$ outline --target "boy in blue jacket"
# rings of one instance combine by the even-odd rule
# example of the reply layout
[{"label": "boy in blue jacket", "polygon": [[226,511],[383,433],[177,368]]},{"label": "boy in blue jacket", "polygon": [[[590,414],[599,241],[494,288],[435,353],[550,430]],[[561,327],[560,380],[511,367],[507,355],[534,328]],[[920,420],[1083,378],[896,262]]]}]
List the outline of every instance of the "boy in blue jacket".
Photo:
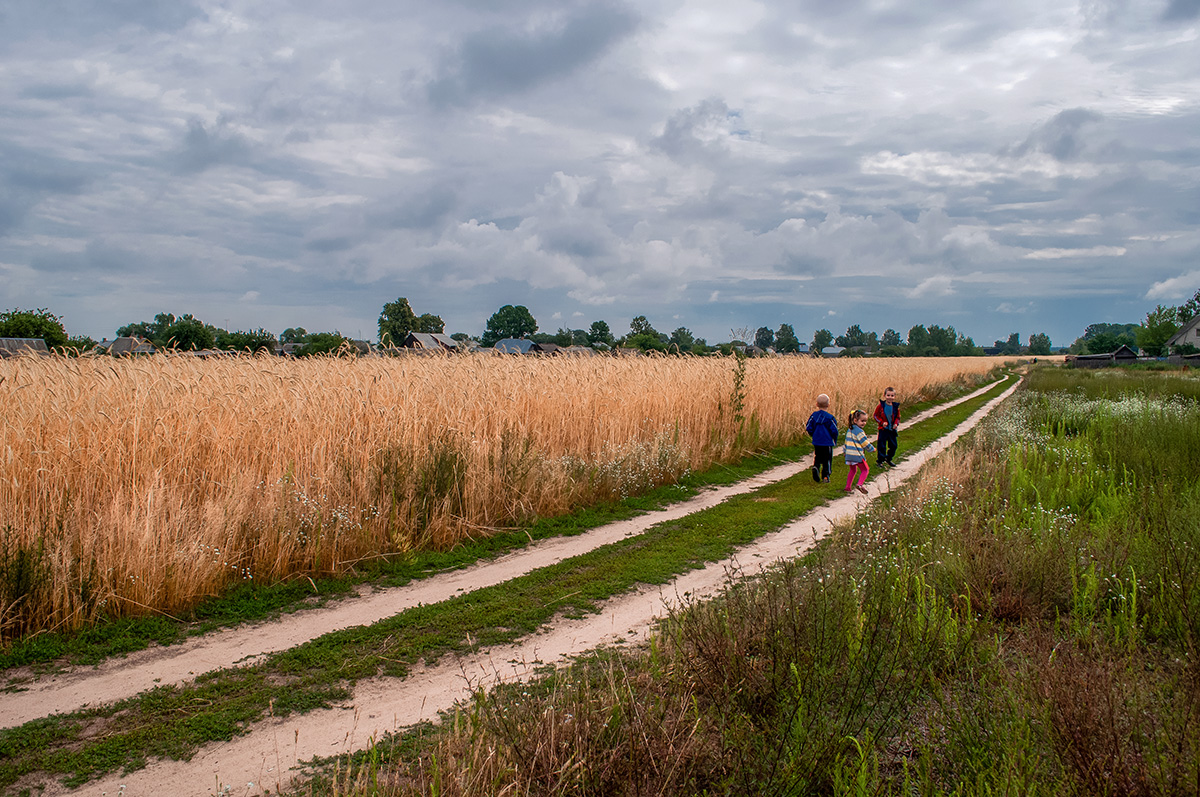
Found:
[{"label": "boy in blue jacket", "polygon": [[828,410],[830,400],[827,394],[820,394],[817,398],[817,410],[811,414],[806,424],[806,430],[813,442],[815,455],[812,470],[813,481],[828,482],[832,471],[833,449],[836,443],[838,431],[836,419]]}]

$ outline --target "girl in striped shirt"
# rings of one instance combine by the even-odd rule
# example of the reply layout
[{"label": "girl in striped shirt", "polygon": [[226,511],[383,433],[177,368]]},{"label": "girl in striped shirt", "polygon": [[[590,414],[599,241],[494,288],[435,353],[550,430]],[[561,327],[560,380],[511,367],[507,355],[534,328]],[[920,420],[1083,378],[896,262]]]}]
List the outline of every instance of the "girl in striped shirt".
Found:
[{"label": "girl in striped shirt", "polygon": [[[869,473],[869,467],[866,461],[865,456],[868,451],[876,451],[875,446],[870,443],[862,427],[866,420],[867,416],[863,410],[855,410],[848,416],[848,426],[844,443],[844,450],[845,460],[849,468],[845,491],[849,492],[855,488],[860,492],[866,494],[867,490],[863,485]],[[856,474],[858,484],[854,485]]]}]

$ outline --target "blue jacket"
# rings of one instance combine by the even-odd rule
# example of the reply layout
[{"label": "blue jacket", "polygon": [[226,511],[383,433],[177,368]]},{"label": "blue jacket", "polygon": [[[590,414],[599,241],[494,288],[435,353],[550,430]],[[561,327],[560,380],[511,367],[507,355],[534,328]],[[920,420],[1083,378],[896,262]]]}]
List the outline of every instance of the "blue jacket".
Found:
[{"label": "blue jacket", "polygon": [[813,444],[819,446],[836,446],[838,431],[837,422],[834,416],[825,410],[818,410],[811,415],[806,424],[806,431],[811,436]]}]

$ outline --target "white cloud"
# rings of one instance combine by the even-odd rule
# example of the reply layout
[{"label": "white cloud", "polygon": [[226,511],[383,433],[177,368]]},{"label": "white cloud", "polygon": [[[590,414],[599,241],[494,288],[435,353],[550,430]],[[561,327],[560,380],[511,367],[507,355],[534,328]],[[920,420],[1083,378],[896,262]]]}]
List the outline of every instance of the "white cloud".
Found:
[{"label": "white cloud", "polygon": [[1052,260],[1070,258],[1116,257],[1124,256],[1127,250],[1123,247],[1115,246],[1096,246],[1088,248],[1048,248],[1030,251],[1021,256],[1025,259],[1042,260]]},{"label": "white cloud", "polygon": [[946,152],[923,151],[900,155],[887,150],[862,158],[861,167],[865,174],[892,175],[931,185],[969,186],[978,184],[1023,179],[1057,180],[1062,178],[1085,179],[1098,177],[1105,169],[1097,164],[1062,162],[1045,153],[1033,152],[1018,158],[1014,158],[985,153],[958,155]]},{"label": "white cloud", "polygon": [[1200,270],[1194,270],[1169,279],[1153,283],[1145,295],[1146,299],[1155,301],[1162,300],[1169,300],[1190,299],[1200,288]]},{"label": "white cloud", "polygon": [[946,297],[954,294],[953,279],[946,275],[937,275],[923,280],[913,288],[906,291],[905,295],[911,299]]}]

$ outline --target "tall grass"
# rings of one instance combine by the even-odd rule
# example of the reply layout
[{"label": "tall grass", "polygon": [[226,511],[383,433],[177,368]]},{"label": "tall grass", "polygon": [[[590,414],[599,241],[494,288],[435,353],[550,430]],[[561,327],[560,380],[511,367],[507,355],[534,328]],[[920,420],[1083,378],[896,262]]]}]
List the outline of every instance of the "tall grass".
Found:
[{"label": "tall grass", "polygon": [[238,580],[276,580],[300,573],[341,571],[366,557],[427,547],[449,547],[461,539],[672,481],[686,472],[798,439],[815,393],[829,392],[838,411],[870,404],[886,383],[896,386],[903,400],[913,400],[995,367],[989,359],[870,360],[734,359],[457,357],[279,360],[263,356],[230,360],[21,358],[0,362],[0,532],[3,536],[0,638],[41,629],[78,626],[102,615],[177,610]]},{"label": "tall grass", "polygon": [[539,684],[504,687],[457,713],[453,722],[412,751],[380,749],[394,758],[341,772],[333,794],[504,794],[1167,795],[1200,793],[1200,481],[1200,428],[1188,378],[1133,385],[1099,401],[1061,375],[1037,374],[974,435],[926,467],[920,478],[891,500],[878,502],[815,554],[760,579],[732,583],[725,596],[674,615],[646,650],[607,654],[573,664]]}]

